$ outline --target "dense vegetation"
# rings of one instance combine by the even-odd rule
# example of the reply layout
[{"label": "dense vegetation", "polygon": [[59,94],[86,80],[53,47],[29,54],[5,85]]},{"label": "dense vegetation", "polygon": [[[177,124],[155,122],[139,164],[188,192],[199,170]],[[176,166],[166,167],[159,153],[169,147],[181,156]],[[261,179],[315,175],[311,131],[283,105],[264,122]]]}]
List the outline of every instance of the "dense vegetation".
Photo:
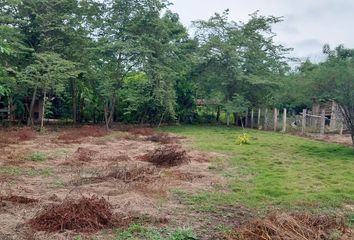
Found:
[{"label": "dense vegetation", "polygon": [[191,33],[180,23],[178,15],[168,10],[169,2],[160,0],[49,0],[0,0],[0,101],[2,106],[8,107],[10,115],[8,119],[26,120],[28,125],[33,124],[34,104],[39,100],[43,101],[41,124],[43,128],[43,118],[70,119],[74,122],[105,122],[108,129],[114,121],[134,123],[188,122],[201,120],[197,113],[197,99],[214,110],[211,121],[219,121],[221,111],[225,112],[229,122],[231,114],[241,114],[251,107],[287,107],[295,109],[310,106],[314,98],[320,101],[336,100],[340,105],[348,127],[354,135],[354,90],[353,51],[340,46],[333,51],[327,45],[323,48],[328,57],[325,63],[314,64],[307,61],[294,70],[289,67],[288,49],[275,43],[272,27],[283,19],[271,16],[266,17],[254,12],[246,23],[229,20],[228,10],[221,14],[216,14],[206,21],[195,21]]}]

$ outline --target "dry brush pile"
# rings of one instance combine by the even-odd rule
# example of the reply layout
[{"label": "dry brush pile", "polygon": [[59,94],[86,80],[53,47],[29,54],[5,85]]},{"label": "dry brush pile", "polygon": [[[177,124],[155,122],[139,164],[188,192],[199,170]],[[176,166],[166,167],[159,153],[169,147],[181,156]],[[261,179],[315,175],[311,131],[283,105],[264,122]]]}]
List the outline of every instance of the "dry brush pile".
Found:
[{"label": "dry brush pile", "polygon": [[[296,239],[309,240],[351,239],[353,238],[345,238],[346,235],[351,234],[351,230],[346,226],[345,221],[342,217],[333,217],[325,215],[316,215],[308,213],[296,213],[292,214],[280,213],[274,213],[262,219],[256,219],[237,229],[234,237],[227,237],[224,239],[253,240],[292,240]],[[354,235],[350,236],[354,238]]]},{"label": "dry brush pile", "polygon": [[28,222],[30,227],[37,231],[55,232],[67,230],[78,232],[87,232],[89,233],[98,231],[106,228],[126,226],[130,221],[130,217],[124,217],[116,215],[112,212],[112,207],[106,199],[95,196],[90,197],[83,197],[78,200],[68,199],[64,200],[61,204],[50,206],[37,214],[37,215]]},{"label": "dry brush pile", "polygon": [[82,142],[84,138],[91,137],[102,137],[107,135],[108,131],[105,129],[100,127],[94,126],[83,126],[79,128],[75,128],[67,130],[60,134],[57,139],[58,142],[67,144],[80,143]]},{"label": "dry brush pile", "polygon": [[190,158],[188,157],[187,153],[181,146],[177,145],[168,145],[160,147],[159,148],[139,158],[141,160],[149,162],[158,167],[171,167],[178,166],[184,164],[186,164],[190,162]]}]

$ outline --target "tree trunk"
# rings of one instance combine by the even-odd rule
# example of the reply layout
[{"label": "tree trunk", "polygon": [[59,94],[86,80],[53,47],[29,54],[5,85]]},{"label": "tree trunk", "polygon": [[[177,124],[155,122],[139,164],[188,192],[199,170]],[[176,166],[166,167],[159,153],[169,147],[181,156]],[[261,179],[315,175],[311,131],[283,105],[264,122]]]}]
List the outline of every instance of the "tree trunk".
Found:
[{"label": "tree trunk", "polygon": [[114,114],[115,106],[115,94],[113,94],[113,95],[106,103],[104,111],[105,115],[105,121],[107,130],[109,130],[112,124]]},{"label": "tree trunk", "polygon": [[44,128],[44,122],[45,112],[46,96],[46,91],[47,91],[45,87],[44,90],[43,97],[42,108],[41,119],[40,132],[42,132]]},{"label": "tree trunk", "polygon": [[230,124],[230,114],[231,113],[227,112],[227,126],[231,125]]},{"label": "tree trunk", "polygon": [[35,88],[33,92],[32,98],[29,111],[29,115],[27,120],[27,124],[28,126],[32,126],[33,124],[33,114],[34,106],[36,98],[38,88],[36,85]]},{"label": "tree trunk", "polygon": [[237,126],[238,126],[238,113],[233,112],[235,113],[233,113],[234,119],[234,125]]},{"label": "tree trunk", "polygon": [[73,123],[76,124],[77,122],[77,104],[78,106],[77,99],[77,90],[76,79],[73,79],[72,82],[72,99],[73,115]]},{"label": "tree trunk", "polygon": [[218,124],[220,121],[220,113],[221,109],[220,106],[217,106],[217,111],[216,120]]}]

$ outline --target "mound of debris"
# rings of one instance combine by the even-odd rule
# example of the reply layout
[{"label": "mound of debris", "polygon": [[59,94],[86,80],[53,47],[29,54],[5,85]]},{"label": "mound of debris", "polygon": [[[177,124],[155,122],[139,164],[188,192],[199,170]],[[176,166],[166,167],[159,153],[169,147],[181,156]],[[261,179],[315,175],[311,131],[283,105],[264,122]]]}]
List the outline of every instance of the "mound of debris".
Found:
[{"label": "mound of debris", "polygon": [[0,196],[0,202],[10,202],[18,204],[27,204],[36,203],[39,201],[36,199],[28,198],[23,196],[11,195],[7,196]]},{"label": "mound of debris", "polygon": [[102,137],[108,134],[107,130],[103,128],[95,126],[81,126],[83,127],[69,129],[60,134],[58,137],[59,142],[66,143],[64,144],[81,143],[83,139],[83,138],[90,137]]},{"label": "mound of debris", "polygon": [[174,144],[179,142],[179,139],[176,137],[168,135],[170,134],[164,133],[157,133],[153,135],[148,137],[147,138],[148,141],[157,142],[163,144]]},{"label": "mound of debris", "polygon": [[115,226],[119,226],[121,224],[128,224],[129,218],[125,219],[123,218],[119,219],[112,213],[112,206],[108,203],[106,199],[95,196],[90,197],[83,197],[76,201],[72,199],[67,199],[58,205],[53,205],[46,209],[40,212],[32,219],[28,223],[34,230],[39,231],[54,232],[68,230],[79,232],[84,232],[88,233]]},{"label": "mound of debris", "polygon": [[95,156],[98,152],[87,148],[79,147],[72,156],[67,157],[67,158],[63,163],[63,165],[68,165],[72,166],[81,165],[90,162],[94,160]]},{"label": "mound of debris", "polygon": [[169,167],[178,166],[184,164],[190,163],[190,159],[187,154],[187,153],[181,146],[177,145],[167,145],[159,148],[139,158],[141,159],[141,160],[150,162],[151,163],[158,167]]},{"label": "mound of debris", "polygon": [[155,132],[153,128],[132,128],[128,130],[128,132],[134,135],[150,136],[154,134]]},{"label": "mound of debris", "polygon": [[[315,215],[308,213],[296,213],[292,214],[280,213],[276,213],[270,215],[263,219],[259,219],[252,221],[236,230],[236,237],[227,239],[257,240],[281,240],[304,239],[308,240],[337,239],[343,239],[342,237],[348,234],[351,234],[349,228],[346,226],[345,221],[342,217],[333,217],[325,215]],[[347,240],[352,238],[343,238]]]}]

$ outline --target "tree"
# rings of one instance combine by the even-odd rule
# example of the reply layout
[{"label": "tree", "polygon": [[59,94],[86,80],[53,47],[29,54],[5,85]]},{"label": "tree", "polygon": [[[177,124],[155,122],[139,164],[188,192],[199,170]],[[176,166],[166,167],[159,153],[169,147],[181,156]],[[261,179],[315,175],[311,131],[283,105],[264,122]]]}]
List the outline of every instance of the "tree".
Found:
[{"label": "tree", "polygon": [[34,90],[29,112],[29,118],[31,123],[33,124],[33,110],[35,99],[36,99],[37,91],[42,91],[42,107],[40,125],[40,129],[43,130],[44,125],[44,121],[46,110],[46,102],[49,95],[56,96],[62,93],[65,85],[68,80],[73,77],[77,77],[79,73],[76,69],[76,64],[70,61],[63,59],[56,53],[47,52],[45,53],[35,54],[35,63],[31,64],[24,70],[23,75],[23,80],[24,82],[34,86]]},{"label": "tree", "polygon": [[222,105],[229,115],[232,108],[224,107],[232,102],[235,95],[242,96],[246,100],[256,106],[267,103],[273,87],[277,85],[277,80],[286,73],[288,68],[285,55],[290,50],[274,43],[274,35],[271,26],[281,21],[281,18],[259,16],[257,12],[250,15],[250,20],[246,23],[238,23],[228,20],[229,11],[227,10],[222,14],[216,14],[207,21],[199,21],[194,23],[197,29],[197,37],[200,43],[200,62],[197,71],[197,80],[202,91],[199,92],[200,98],[213,98],[218,95],[217,101]]}]

